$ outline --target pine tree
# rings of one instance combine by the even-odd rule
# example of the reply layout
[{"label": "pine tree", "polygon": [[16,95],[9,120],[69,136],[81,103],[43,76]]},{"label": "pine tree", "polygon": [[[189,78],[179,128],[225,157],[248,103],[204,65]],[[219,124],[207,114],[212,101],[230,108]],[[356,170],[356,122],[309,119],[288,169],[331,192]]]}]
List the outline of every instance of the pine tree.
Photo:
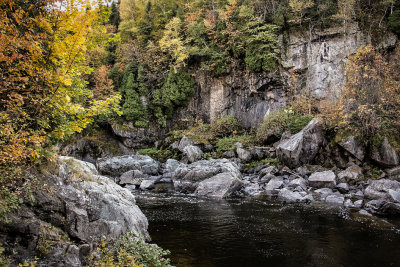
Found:
[{"label": "pine tree", "polygon": [[122,109],[124,115],[127,120],[132,121],[142,121],[142,119],[144,115],[144,108],[141,102],[141,100],[138,91],[137,93],[138,85],[137,80],[136,82],[134,76],[132,73],[128,76],[126,85],[124,89],[125,95],[124,93],[125,100],[124,98],[124,103]]},{"label": "pine tree", "polygon": [[109,18],[109,23],[113,25],[118,29],[120,22],[120,16],[117,4],[114,2],[112,2],[111,7],[111,12]]},{"label": "pine tree", "polygon": [[279,52],[276,33],[277,27],[273,25],[261,23],[261,20],[253,17],[247,24],[245,28],[244,36],[246,45],[245,58],[246,68],[251,71],[257,72],[262,70],[267,71],[275,69],[279,60],[278,56]]},{"label": "pine tree", "polygon": [[181,107],[187,105],[190,99],[194,93],[194,83],[193,79],[189,73],[185,72],[180,72],[176,73],[172,67],[161,89],[157,90],[154,95],[152,103],[153,105],[154,114],[158,120],[161,125],[165,125],[165,120],[172,117],[173,112],[176,108]]},{"label": "pine tree", "polygon": [[139,32],[141,39],[142,45],[147,45],[147,43],[153,39],[152,34],[153,29],[154,27],[152,19],[150,12],[151,12],[152,5],[150,1],[148,1],[146,7],[145,12],[145,16],[143,20],[141,22],[139,26]]}]

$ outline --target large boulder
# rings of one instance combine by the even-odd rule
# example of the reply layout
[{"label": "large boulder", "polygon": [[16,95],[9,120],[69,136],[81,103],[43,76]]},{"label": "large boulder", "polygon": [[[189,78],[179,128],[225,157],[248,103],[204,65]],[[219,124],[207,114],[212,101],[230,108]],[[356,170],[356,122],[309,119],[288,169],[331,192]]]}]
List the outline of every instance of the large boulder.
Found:
[{"label": "large boulder", "polygon": [[204,160],[198,161],[188,165],[184,164],[179,165],[175,170],[172,177],[174,184],[176,190],[188,193],[192,193],[197,187],[198,183],[214,176],[221,173],[229,173],[233,177],[241,179],[241,174],[237,165],[234,163],[226,159],[211,159],[209,160]]},{"label": "large boulder", "polygon": [[301,178],[297,178],[291,181],[290,182],[288,187],[291,189],[300,188],[303,190],[306,190],[307,188],[307,181],[303,178],[299,177]]},{"label": "large boulder", "polygon": [[180,139],[179,144],[177,148],[182,152],[184,153],[184,149],[188,146],[193,146],[195,143],[191,140],[185,136],[183,136],[181,140]]},{"label": "large boulder", "polygon": [[365,204],[364,208],[368,211],[374,214],[381,215],[388,215],[399,216],[400,214],[400,204],[398,203],[394,203],[386,199],[375,199],[377,200],[372,200]]},{"label": "large boulder", "polygon": [[336,194],[329,195],[325,198],[325,202],[330,204],[339,205],[344,205],[344,200],[345,202],[344,195],[343,197],[340,193],[336,193]]},{"label": "large boulder", "polygon": [[380,180],[370,180],[368,181],[369,185],[368,186],[365,190],[364,192],[364,196],[369,199],[377,199],[384,198],[389,196],[389,191],[392,190],[397,191],[395,192],[400,192],[400,182],[386,179],[382,179]]},{"label": "large boulder", "polygon": [[130,155],[108,158],[101,158],[97,160],[97,167],[101,174],[108,175],[113,177],[117,177],[126,172],[130,170],[138,170],[145,174],[152,175],[157,175],[159,170],[159,163],[150,157],[146,155],[141,155]]},{"label": "large boulder", "polygon": [[339,143],[340,146],[354,157],[358,159],[359,161],[363,161],[365,156],[365,149],[363,145],[353,136],[350,136],[345,139],[341,140]]},{"label": "large boulder", "polygon": [[303,202],[307,201],[306,200],[299,192],[294,192],[286,188],[284,188],[278,192],[278,200],[279,200],[290,203]]},{"label": "large boulder", "polygon": [[110,122],[111,127],[114,134],[118,136],[126,147],[135,149],[142,148],[151,147],[156,141],[160,140],[163,134],[163,130],[154,127],[142,128],[135,127],[132,122]]},{"label": "large boulder", "polygon": [[188,145],[183,148],[183,152],[186,156],[189,162],[192,163],[199,160],[203,157],[203,152],[198,146]]},{"label": "large boulder", "polygon": [[149,176],[147,175],[142,173],[141,171],[137,170],[131,170],[129,171],[124,173],[120,176],[119,180],[119,184],[122,185],[140,185],[140,184],[142,180],[147,178]]},{"label": "large boulder", "polygon": [[313,161],[324,142],[324,132],[321,123],[318,119],[313,119],[303,130],[289,138],[280,142],[276,149],[276,152],[280,162],[292,168],[298,167],[304,164],[310,163]]},{"label": "large boulder", "polygon": [[318,188],[335,188],[336,186],[336,177],[335,173],[329,170],[329,171],[318,172],[314,173],[308,178],[308,182],[311,187]]},{"label": "large boulder", "polygon": [[399,165],[399,158],[396,152],[392,146],[390,144],[387,138],[385,137],[382,143],[379,147],[373,146],[371,150],[371,154],[370,156],[372,160],[380,166],[386,168],[395,167],[393,166]]},{"label": "large boulder", "polygon": [[[122,188],[106,177],[98,175],[95,165],[69,157],[60,157],[57,161],[50,163],[38,173],[41,180],[31,182],[31,191],[23,197],[24,202],[20,204],[20,209],[14,213],[9,214],[11,221],[0,221],[0,229],[3,247],[10,251],[16,251],[16,260],[9,266],[17,266],[25,260],[33,259],[40,252],[41,256],[37,266],[87,266],[85,260],[93,251],[94,240],[100,240],[103,236],[117,238],[126,233],[131,232],[148,239],[149,235],[147,231],[148,221],[135,202],[134,196],[126,189]],[[31,172],[28,176],[35,175]]]},{"label": "large boulder", "polygon": [[396,167],[395,167],[391,169],[386,170],[387,176],[388,178],[392,180],[396,180],[399,181],[400,179],[400,166]]},{"label": "large boulder", "polygon": [[252,155],[250,151],[246,149],[244,149],[242,144],[239,142],[237,143],[236,144],[236,148],[237,146],[236,152],[238,156],[239,159],[246,162],[250,161],[252,159]]},{"label": "large boulder", "polygon": [[237,165],[234,163],[226,159],[212,159],[208,160],[204,160],[198,161],[188,165],[181,164],[175,171],[173,177],[174,180],[185,180],[194,182],[198,182],[209,178],[217,174],[227,172],[231,173],[234,177],[241,177],[241,174]]},{"label": "large boulder", "polygon": [[345,170],[338,173],[338,180],[342,183],[346,182],[352,185],[356,184],[362,177],[362,169],[357,165],[352,165]]},{"label": "large boulder", "polygon": [[60,154],[67,156],[71,156],[88,162],[95,163],[97,158],[109,156],[113,154],[110,148],[114,148],[118,150],[118,146],[111,140],[107,141],[107,146],[101,145],[97,141],[89,140],[82,138],[73,143],[63,146],[60,150]]},{"label": "large boulder", "polygon": [[274,195],[278,194],[280,188],[281,189],[284,185],[283,178],[281,177],[272,176],[272,177],[267,184],[265,189],[268,196],[269,195]]},{"label": "large boulder", "polygon": [[195,194],[199,196],[209,197],[218,199],[222,199],[228,197],[233,193],[240,189],[243,185],[242,181],[235,176],[232,176],[230,172],[227,172],[218,174],[199,183],[196,189]]},{"label": "large boulder", "polygon": [[74,237],[83,241],[96,239],[102,235],[116,237],[128,232],[134,232],[138,235],[148,237],[147,229],[148,223],[146,218],[135,203],[135,199],[131,192],[121,187],[106,177],[98,175],[93,164],[81,161],[68,157],[60,157],[61,164],[59,173],[66,174],[64,181],[55,176],[60,185],[59,198],[66,203],[67,211],[67,224],[70,228],[69,234]]},{"label": "large boulder", "polygon": [[163,173],[172,173],[179,167],[185,165],[174,159],[168,159],[165,164],[163,171]]}]

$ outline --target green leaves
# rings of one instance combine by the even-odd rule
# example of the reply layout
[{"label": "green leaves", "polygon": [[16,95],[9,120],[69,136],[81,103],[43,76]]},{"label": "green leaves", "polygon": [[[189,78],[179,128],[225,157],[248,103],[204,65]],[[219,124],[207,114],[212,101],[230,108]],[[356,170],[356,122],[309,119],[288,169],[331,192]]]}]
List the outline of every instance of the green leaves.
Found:
[{"label": "green leaves", "polygon": [[193,79],[189,73],[185,72],[181,72],[175,73],[172,67],[161,89],[157,90],[154,95],[153,104],[153,108],[155,112],[154,116],[155,115],[161,125],[165,125],[167,118],[171,118],[175,109],[175,108],[187,105],[187,104],[194,93],[194,83]]},{"label": "green leaves", "polygon": [[246,44],[245,61],[247,69],[254,72],[265,71],[269,71],[273,70],[277,68],[279,62],[279,58],[278,37],[276,33],[278,28],[277,26],[269,24],[262,24],[260,20],[253,17],[246,25],[244,29],[244,39]]},{"label": "green leaves", "polygon": [[148,124],[148,113],[146,99],[148,92],[147,84],[145,82],[143,74],[143,67],[138,65],[136,61],[132,61],[128,66],[123,78],[122,83],[120,89],[123,99],[122,111],[125,118],[129,121],[133,121],[136,127],[146,127]]}]

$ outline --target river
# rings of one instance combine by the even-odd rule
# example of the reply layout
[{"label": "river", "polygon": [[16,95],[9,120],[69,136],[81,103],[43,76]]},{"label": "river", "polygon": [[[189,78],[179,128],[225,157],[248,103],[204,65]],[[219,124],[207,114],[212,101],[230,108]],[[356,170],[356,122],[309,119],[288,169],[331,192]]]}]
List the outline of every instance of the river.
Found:
[{"label": "river", "polygon": [[140,194],[137,198],[137,203],[149,220],[149,231],[153,242],[171,251],[170,257],[174,265],[179,266],[339,266],[400,266],[400,221],[386,221],[378,219],[373,220],[362,216],[355,216],[345,209],[338,209],[325,206],[297,204],[288,205],[272,202],[236,199],[224,201],[204,200],[188,196]]}]

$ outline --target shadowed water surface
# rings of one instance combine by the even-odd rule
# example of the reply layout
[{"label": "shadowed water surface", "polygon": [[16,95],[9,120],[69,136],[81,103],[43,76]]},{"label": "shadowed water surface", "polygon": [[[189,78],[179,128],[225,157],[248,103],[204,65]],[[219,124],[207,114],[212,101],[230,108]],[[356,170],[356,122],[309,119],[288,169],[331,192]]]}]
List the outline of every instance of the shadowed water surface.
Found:
[{"label": "shadowed water surface", "polygon": [[398,221],[387,222],[379,220],[372,220],[361,217],[355,217],[344,210],[323,207],[302,205],[283,205],[279,203],[237,200],[221,201],[200,200],[195,198],[180,196],[154,195],[137,195],[138,204],[149,220],[149,231],[153,241],[165,249],[170,250],[172,263],[177,266],[400,266],[400,225]]}]

